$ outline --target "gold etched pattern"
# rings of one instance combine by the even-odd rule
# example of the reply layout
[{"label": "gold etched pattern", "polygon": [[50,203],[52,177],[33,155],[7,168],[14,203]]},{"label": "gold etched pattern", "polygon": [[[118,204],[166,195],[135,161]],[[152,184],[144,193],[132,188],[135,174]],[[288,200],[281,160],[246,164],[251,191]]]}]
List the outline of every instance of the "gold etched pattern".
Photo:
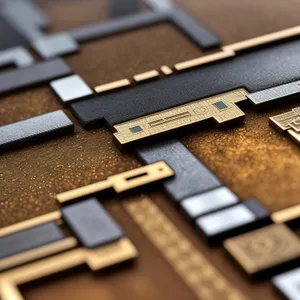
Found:
[{"label": "gold etched pattern", "polygon": [[129,239],[123,238],[117,242],[94,249],[79,248],[60,254],[23,266],[14,269],[0,274],[0,296],[2,300],[24,300],[18,289],[18,285],[24,284],[48,276],[67,270],[86,263],[92,271],[97,271],[107,267],[121,263],[135,258],[138,254],[136,249]]},{"label": "gold etched pattern", "polygon": [[122,202],[125,209],[136,222],[144,233],[159,250],[162,254],[172,266],[181,279],[193,290],[198,299],[205,300],[213,300],[217,299],[230,300],[245,300],[250,298],[243,295],[217,271],[214,267],[192,244],[173,224],[148,197],[144,196]]},{"label": "gold etched pattern", "polygon": [[192,102],[188,104],[183,105],[146,116],[119,124],[114,126],[115,131],[114,136],[117,143],[121,146],[140,140],[167,132],[190,125],[213,118],[217,123],[219,125],[223,125],[228,122],[235,120],[239,120],[244,118],[244,113],[240,110],[236,104],[241,101],[246,100],[247,91],[243,89],[239,89],[229,92]]},{"label": "gold etched pattern", "polygon": [[252,275],[298,258],[300,257],[300,238],[284,224],[274,224],[230,239],[229,239],[224,242],[225,248],[240,265],[248,275]]},{"label": "gold etched pattern", "polygon": [[79,199],[83,197],[97,193],[103,192],[109,189],[114,189],[115,193],[120,193],[150,184],[158,181],[164,179],[174,176],[174,171],[163,161],[158,162],[132,170],[122,173],[108,177],[106,180],[62,193],[57,195],[58,202],[62,204],[68,201]]},{"label": "gold etched pattern", "polygon": [[280,132],[284,134],[285,133],[287,133],[292,140],[300,146],[300,107],[296,107],[298,108],[291,109],[293,110],[270,118],[270,125],[272,126]]}]

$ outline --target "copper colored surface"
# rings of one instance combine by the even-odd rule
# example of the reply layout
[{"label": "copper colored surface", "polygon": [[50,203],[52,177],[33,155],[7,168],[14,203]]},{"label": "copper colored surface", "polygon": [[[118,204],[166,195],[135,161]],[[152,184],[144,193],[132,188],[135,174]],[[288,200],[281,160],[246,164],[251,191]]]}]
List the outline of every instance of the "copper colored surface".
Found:
[{"label": "copper colored surface", "polygon": [[[108,176],[138,167],[139,163],[131,154],[121,154],[112,142],[112,134],[106,129],[85,131],[76,123],[76,134],[20,150],[0,155],[0,227],[56,210],[55,194],[104,179]],[[291,206],[299,202],[299,185],[298,181],[300,170],[299,148],[286,137],[282,136],[269,126],[268,117],[290,110],[293,106],[286,105],[280,109],[271,110],[266,113],[257,113],[249,108],[245,109],[246,117],[245,125],[226,131],[207,129],[181,138],[191,151],[204,161],[208,167],[242,198],[255,196],[273,211]],[[124,229],[140,253],[139,259],[133,267],[117,269],[103,275],[94,276],[87,270],[75,272],[40,283],[24,287],[25,300],[54,299],[106,299],[111,300],[124,299],[176,299],[194,299],[193,294],[174,272],[129,216],[122,209],[118,201],[111,200],[105,204],[114,217]],[[125,78],[166,65],[171,66],[176,63],[201,56],[201,51],[173,26],[168,24],[162,24],[82,44],[79,53],[65,58],[72,69],[86,80],[91,87]],[[300,5],[296,0],[277,1],[227,0],[202,1],[198,0],[177,0],[204,24],[215,30],[225,44],[236,42],[300,24],[298,13]],[[165,198],[156,194],[152,198],[201,252],[233,283],[253,299],[280,299],[273,291],[269,282],[252,283],[242,276],[230,261],[224,256],[221,248],[211,249],[198,237],[194,230]],[[0,97],[0,126],[61,108],[60,104],[49,88],[44,86]],[[55,22],[52,29],[56,31],[97,21],[98,15],[91,1],[78,1],[78,5],[70,6],[66,4],[64,11],[48,7],[46,11]],[[66,17],[68,11],[73,21],[69,23]],[[60,1],[53,1],[53,6]]]}]

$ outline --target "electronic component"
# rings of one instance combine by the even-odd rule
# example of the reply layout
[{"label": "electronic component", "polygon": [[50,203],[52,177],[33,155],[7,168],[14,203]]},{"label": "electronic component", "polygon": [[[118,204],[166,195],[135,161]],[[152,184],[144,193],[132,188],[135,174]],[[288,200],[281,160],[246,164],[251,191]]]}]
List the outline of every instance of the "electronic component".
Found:
[{"label": "electronic component", "polygon": [[49,139],[71,134],[74,132],[74,126],[72,122],[62,110],[52,112],[38,116],[32,118],[7,125],[0,127],[0,151],[9,150],[16,148],[16,147],[34,143]]},{"label": "electronic component", "polygon": [[57,197],[58,202],[61,204],[71,201],[78,200],[85,197],[97,194],[113,189],[117,193],[122,193],[136,188],[140,188],[152,183],[158,182],[160,180],[168,178],[174,176],[174,172],[165,162],[161,161],[147,166],[142,167],[122,173],[108,177],[106,180],[95,183],[66,192],[58,194]]},{"label": "electronic component", "polygon": [[[72,111],[85,128],[100,126],[105,122],[111,127],[115,125],[142,117],[168,109],[189,103],[198,99],[202,99],[237,89],[244,88],[247,92],[252,93],[269,88],[291,82],[300,76],[300,62],[298,58],[298,49],[300,46],[300,40],[291,41],[239,55],[231,59],[225,60],[196,69],[166,77],[127,89],[122,90],[89,100],[80,101],[71,105]],[[289,60],[285,59],[289,56]]]},{"label": "electronic component", "polygon": [[84,247],[89,248],[95,248],[110,243],[114,242],[122,238],[125,235],[121,229],[110,216],[99,202],[95,198],[91,198],[86,200],[79,203],[72,204],[62,208],[62,217],[66,223]]},{"label": "electronic component", "polygon": [[72,75],[67,77],[50,82],[50,85],[56,94],[64,104],[83,98],[93,95],[93,91],[90,88],[85,82],[79,75]]},{"label": "electronic component", "polygon": [[71,73],[71,69],[68,66],[63,60],[58,58],[58,59],[51,60],[43,62],[39,62],[33,65],[26,68],[19,69],[5,72],[0,74],[0,94],[1,94],[17,90],[21,88],[26,88],[31,86],[36,85],[53,80],[60,77],[68,75]]},{"label": "electronic component", "polygon": [[274,224],[227,240],[223,244],[227,251],[249,276],[265,275],[269,272],[273,274],[283,266],[300,258],[300,238],[294,233],[284,224]]},{"label": "electronic component", "polygon": [[284,134],[287,133],[292,140],[299,145],[300,145],[300,107],[293,109],[289,112],[278,115],[270,118],[270,125],[272,126],[280,132]]},{"label": "electronic component", "polygon": [[220,187],[221,183],[215,175],[205,166],[181,143],[177,139],[172,139],[163,142],[137,148],[136,153],[143,163],[150,164],[163,159],[174,171],[177,175],[163,183],[163,185],[168,195],[175,201],[180,201],[188,197],[205,192],[212,189]]},{"label": "electronic component", "polygon": [[12,64],[14,64],[17,68],[21,68],[30,66],[30,65],[34,64],[35,60],[27,49],[19,46],[17,46],[4,50],[0,51],[0,67],[5,66]]},{"label": "electronic component", "polygon": [[246,96],[247,92],[242,89],[237,90],[222,94],[212,97],[196,101],[190,103],[153,114],[123,123],[114,126],[114,139],[119,146],[125,146],[132,143],[137,142],[150,137],[154,137],[186,126],[195,124],[210,119],[214,119],[218,126],[224,126],[228,123],[243,121],[245,114],[235,104],[247,99]]}]

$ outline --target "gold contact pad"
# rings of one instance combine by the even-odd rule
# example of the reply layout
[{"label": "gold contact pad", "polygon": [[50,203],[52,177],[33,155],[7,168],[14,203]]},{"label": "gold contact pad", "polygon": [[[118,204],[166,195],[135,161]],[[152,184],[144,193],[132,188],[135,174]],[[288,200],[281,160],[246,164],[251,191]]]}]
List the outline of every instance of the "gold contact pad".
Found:
[{"label": "gold contact pad", "polygon": [[256,273],[260,272],[297,258],[300,257],[300,238],[284,224],[274,224],[227,240],[224,243],[224,247],[248,275],[252,275]]},{"label": "gold contact pad", "polygon": [[213,118],[217,122],[218,126],[236,119],[243,118],[245,114],[240,110],[236,104],[241,101],[246,100],[247,91],[244,89],[240,89],[200,100],[156,113],[130,121],[119,124],[114,126],[115,131],[114,135],[116,142],[120,145],[125,145],[135,141],[141,140],[151,136],[157,135],[176,129],[190,125]]}]

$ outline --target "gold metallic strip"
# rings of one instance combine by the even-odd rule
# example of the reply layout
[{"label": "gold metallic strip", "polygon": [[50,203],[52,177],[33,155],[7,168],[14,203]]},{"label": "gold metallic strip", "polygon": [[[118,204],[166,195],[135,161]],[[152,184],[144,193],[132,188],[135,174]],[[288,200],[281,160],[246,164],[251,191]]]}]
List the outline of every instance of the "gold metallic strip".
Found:
[{"label": "gold metallic strip", "polygon": [[80,198],[106,190],[110,188],[114,189],[116,193],[119,193],[151,183],[163,179],[173,176],[174,172],[165,162],[161,161],[153,164],[148,165],[132,170],[116,175],[110,176],[106,180],[69,191],[62,193],[57,195],[57,199],[59,203],[63,203]]},{"label": "gold metallic strip", "polygon": [[226,122],[230,122],[244,119],[244,114],[242,110],[240,110],[236,103],[247,99],[248,92],[244,89],[238,89],[229,92],[220,94],[216,96],[206,98],[198,100],[182,105],[155,113],[119,124],[114,126],[115,131],[114,136],[114,140],[120,147],[152,137],[157,135],[161,135],[165,133],[210,119],[214,119],[219,126],[226,124]]},{"label": "gold metallic strip", "polygon": [[291,28],[272,33],[239,42],[222,47],[222,51],[220,52],[208,55],[194,59],[175,64],[175,70],[180,71],[187,69],[200,66],[209,63],[213,62],[227,58],[236,56],[236,53],[241,51],[246,50],[263,45],[279,41],[285,39],[294,37],[300,34],[300,26],[296,26]]},{"label": "gold metallic strip", "polygon": [[108,177],[108,179],[113,185],[115,192],[119,193],[135,188],[160,180],[174,176],[174,171],[163,161],[162,161],[149,165],[148,165],[116,175]]},{"label": "gold metallic strip", "polygon": [[76,239],[72,237],[68,237],[68,238],[34,249],[24,252],[15,255],[4,259],[0,259],[0,271],[2,271],[14,267],[36,260],[55,254],[61,252],[74,248],[78,244]]},{"label": "gold metallic strip", "polygon": [[155,78],[159,77],[159,72],[156,70],[153,70],[133,76],[134,81],[139,82]]},{"label": "gold metallic strip", "polygon": [[192,244],[148,197],[144,196],[141,198],[134,198],[130,200],[123,201],[124,208],[140,227],[141,229],[171,265],[179,276],[193,291],[199,300],[223,299],[226,300],[243,300],[250,299],[246,296],[242,295],[240,291],[236,288],[224,277],[215,268],[204,256],[201,252],[196,249]]},{"label": "gold metallic strip", "polygon": [[171,75],[173,72],[173,70],[169,67],[165,65],[161,67],[161,70],[164,75]]},{"label": "gold metallic strip", "polygon": [[59,211],[55,211],[50,213],[34,218],[12,225],[0,229],[0,237],[1,237],[18,232],[18,231],[25,230],[29,228],[33,227],[49,222],[54,221],[58,221],[61,217],[61,212]]},{"label": "gold metallic strip", "polygon": [[86,196],[91,195],[107,190],[112,187],[112,186],[111,182],[110,182],[106,180],[99,182],[85,186],[59,194],[56,197],[58,202],[62,204],[62,203]]},{"label": "gold metallic strip", "polygon": [[270,43],[276,42],[282,40],[289,38],[294,37],[300,34],[300,26],[290,28],[286,29],[272,33],[264,35],[254,38],[243,41],[225,46],[222,48],[225,50],[230,50],[236,52],[252,48]]},{"label": "gold metallic strip", "polygon": [[80,265],[86,263],[88,264],[91,270],[96,271],[137,257],[138,253],[136,249],[128,238],[123,238],[117,242],[95,249],[91,249],[79,248],[51,257],[5,272],[0,274],[0,295],[1,299],[14,300],[24,300],[17,288],[18,285],[27,283],[72,268]]},{"label": "gold metallic strip", "polygon": [[118,89],[122,87],[129,86],[131,84],[129,80],[127,79],[121,79],[123,80],[116,81],[109,83],[101,85],[98,86],[93,89],[98,93],[101,93],[116,89]]},{"label": "gold metallic strip", "polygon": [[295,219],[300,218],[300,204],[289,208],[278,211],[271,214],[271,218],[273,222],[279,224],[291,221]]},{"label": "gold metallic strip", "polygon": [[194,59],[179,63],[175,64],[174,67],[177,71],[180,71],[191,68],[196,67],[210,63],[227,58],[235,56],[235,53],[229,49],[224,50],[224,51],[208,55]]}]

